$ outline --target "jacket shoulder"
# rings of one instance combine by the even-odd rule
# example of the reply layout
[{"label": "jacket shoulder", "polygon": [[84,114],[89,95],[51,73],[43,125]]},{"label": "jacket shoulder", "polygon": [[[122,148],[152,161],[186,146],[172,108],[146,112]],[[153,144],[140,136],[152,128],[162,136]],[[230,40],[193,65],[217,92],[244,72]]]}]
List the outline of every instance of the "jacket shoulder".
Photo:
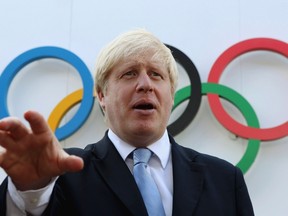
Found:
[{"label": "jacket shoulder", "polygon": [[172,141],[172,149],[174,148],[173,152],[177,154],[180,154],[186,160],[192,162],[190,163],[195,163],[212,170],[220,170],[230,172],[235,172],[235,169],[239,169],[236,166],[224,159],[220,158],[219,157],[203,153],[200,152],[190,148],[180,145],[174,141],[174,144]]}]

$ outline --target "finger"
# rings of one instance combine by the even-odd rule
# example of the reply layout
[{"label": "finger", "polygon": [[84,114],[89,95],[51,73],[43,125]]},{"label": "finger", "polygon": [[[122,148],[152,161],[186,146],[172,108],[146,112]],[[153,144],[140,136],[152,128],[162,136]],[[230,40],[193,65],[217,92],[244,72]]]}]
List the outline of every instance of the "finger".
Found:
[{"label": "finger", "polygon": [[60,159],[59,162],[59,167],[62,171],[63,172],[72,172],[81,171],[79,170],[83,169],[84,165],[83,159],[77,156],[73,155],[69,155],[66,153],[65,152],[66,156]]},{"label": "finger", "polygon": [[6,149],[1,146],[0,147],[0,167],[4,159],[4,154],[6,153]]},{"label": "finger", "polygon": [[1,135],[11,136],[12,137],[17,140],[20,139],[28,134],[29,134],[30,131],[18,118],[14,117],[5,117],[7,118],[3,118],[0,122],[0,130],[7,132],[9,133],[2,133]]},{"label": "finger", "polygon": [[50,131],[50,128],[47,122],[43,116],[39,113],[35,111],[29,111],[24,114],[25,119],[28,121],[33,132],[36,134],[44,133]]},{"label": "finger", "polygon": [[13,150],[17,149],[17,147],[16,143],[11,136],[9,132],[3,131],[0,130],[0,147],[3,147],[9,150]]},{"label": "finger", "polygon": [[1,146],[0,147],[0,154],[2,154],[6,152],[6,149]]},{"label": "finger", "polygon": [[66,165],[67,169],[65,169],[69,172],[75,172],[79,171],[83,169],[84,165],[83,159],[77,156],[71,155],[67,158],[66,163]]}]

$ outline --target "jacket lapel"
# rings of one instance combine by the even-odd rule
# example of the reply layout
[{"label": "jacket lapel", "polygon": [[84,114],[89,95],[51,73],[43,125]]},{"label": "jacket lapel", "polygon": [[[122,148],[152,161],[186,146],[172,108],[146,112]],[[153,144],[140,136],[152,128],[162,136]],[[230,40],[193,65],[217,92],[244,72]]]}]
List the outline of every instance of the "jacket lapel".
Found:
[{"label": "jacket lapel", "polygon": [[[97,170],[109,186],[123,203],[131,212],[134,215],[141,216],[148,215],[142,198],[132,174],[112,143],[106,134],[106,136],[94,146],[93,152],[96,157],[94,163]],[[188,215],[192,215],[196,208],[203,189],[205,165],[200,164],[195,162],[194,159],[197,155],[192,149],[188,155],[186,150],[175,142],[171,136],[170,141],[172,145],[173,180],[174,184],[173,201],[173,215],[179,215],[183,216]]]},{"label": "jacket lapel", "polygon": [[8,178],[6,177],[4,181],[2,183],[0,189],[0,215],[6,215],[6,196],[8,185]]},{"label": "jacket lapel", "polygon": [[198,203],[201,194],[203,189],[204,179],[203,171],[205,166],[195,162],[193,160],[198,154],[191,149],[189,156],[186,150],[182,147],[175,143],[175,142],[170,136],[170,141],[172,145],[173,177],[174,186],[173,203],[173,215],[182,215],[180,216],[188,215],[192,215]]},{"label": "jacket lapel", "polygon": [[142,198],[132,174],[126,164],[123,160],[118,152],[106,134],[104,138],[94,146],[93,152],[96,157],[94,164],[95,164],[97,170],[109,186],[123,203],[131,212],[134,215],[147,216],[147,212]]}]

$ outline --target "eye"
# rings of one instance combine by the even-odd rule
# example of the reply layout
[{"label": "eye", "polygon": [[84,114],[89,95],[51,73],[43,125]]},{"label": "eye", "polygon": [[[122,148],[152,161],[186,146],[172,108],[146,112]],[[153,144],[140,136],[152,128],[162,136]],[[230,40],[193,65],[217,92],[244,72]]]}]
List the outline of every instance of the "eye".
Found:
[{"label": "eye", "polygon": [[160,73],[153,71],[151,71],[149,75],[154,78],[157,79],[163,79],[163,77]]},{"label": "eye", "polygon": [[131,78],[137,76],[137,73],[134,71],[130,71],[123,73],[124,74],[120,77],[123,78],[125,77],[126,78]]}]

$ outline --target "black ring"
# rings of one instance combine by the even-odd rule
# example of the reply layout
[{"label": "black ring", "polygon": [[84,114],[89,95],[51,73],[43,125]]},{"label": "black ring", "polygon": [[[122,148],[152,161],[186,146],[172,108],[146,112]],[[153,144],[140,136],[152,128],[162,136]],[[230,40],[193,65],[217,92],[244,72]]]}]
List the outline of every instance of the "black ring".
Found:
[{"label": "black ring", "polygon": [[187,73],[191,84],[191,91],[188,104],[186,108],[179,118],[169,125],[168,125],[167,129],[169,133],[173,136],[175,136],[185,129],[192,121],[196,115],[199,109],[201,102],[202,97],[201,90],[201,81],[200,76],[197,69],[193,63],[188,56],[178,49],[170,45],[166,44],[165,44],[172,52],[173,57],[175,58],[176,62],[183,66],[183,67]]}]

